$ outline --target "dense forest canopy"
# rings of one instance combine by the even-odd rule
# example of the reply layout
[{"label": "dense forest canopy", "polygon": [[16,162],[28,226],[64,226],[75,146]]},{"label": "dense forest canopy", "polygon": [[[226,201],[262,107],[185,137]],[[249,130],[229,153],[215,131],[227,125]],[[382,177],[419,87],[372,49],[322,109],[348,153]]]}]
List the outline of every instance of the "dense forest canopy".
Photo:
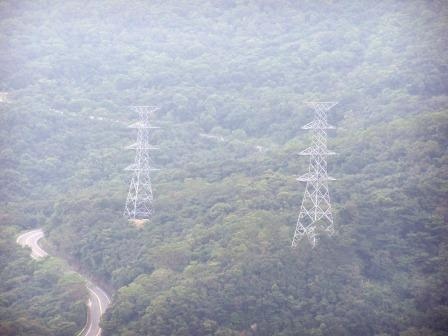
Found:
[{"label": "dense forest canopy", "polygon": [[[0,208],[0,335],[74,335],[85,323],[87,293],[79,277],[69,272],[63,257],[114,292],[111,306],[103,318],[103,335],[214,335],[307,336],[330,335],[448,336],[448,206],[447,202],[448,88],[448,7],[446,1],[359,1],[207,0],[187,1],[99,0],[91,1],[5,0],[0,2],[0,91],[7,93],[7,102],[0,102]],[[335,214],[336,235],[330,238],[323,236],[315,250],[306,242],[293,251],[290,246],[303,189],[294,178],[307,170],[307,161],[296,154],[310,145],[310,137],[301,127],[312,119],[312,111],[303,102],[309,100],[338,100],[328,119],[339,128],[329,133],[329,147],[340,154],[330,159],[329,170],[338,180],[330,185]],[[153,121],[162,128],[153,133],[152,140],[161,150],[154,154],[154,164],[163,169],[153,174],[155,216],[144,228],[135,228],[122,216],[129,176],[123,170],[132,160],[132,153],[123,149],[134,141],[135,134],[125,126],[137,117],[130,105],[156,105],[160,108]],[[14,242],[18,232],[40,226],[46,231],[46,246],[60,256],[36,263]]]}]

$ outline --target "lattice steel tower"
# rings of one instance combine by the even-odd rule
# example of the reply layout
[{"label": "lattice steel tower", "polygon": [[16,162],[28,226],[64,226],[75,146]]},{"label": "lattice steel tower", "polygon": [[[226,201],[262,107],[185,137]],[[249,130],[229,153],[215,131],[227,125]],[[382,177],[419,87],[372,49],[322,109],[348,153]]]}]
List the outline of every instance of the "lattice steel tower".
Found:
[{"label": "lattice steel tower", "polygon": [[300,155],[310,156],[308,172],[297,179],[299,181],[306,182],[306,188],[304,194],[292,243],[292,247],[296,247],[299,241],[306,235],[312,246],[315,247],[317,241],[317,237],[320,231],[325,231],[331,235],[335,232],[334,228],[331,203],[328,185],[328,180],[335,180],[327,175],[327,156],[335,153],[327,149],[327,130],[336,128],[328,124],[327,119],[327,112],[338,103],[332,102],[307,102],[307,105],[315,109],[315,113],[314,120],[301,128],[305,129],[309,129],[313,131],[312,140],[312,146],[302,151]]},{"label": "lattice steel tower", "polygon": [[151,130],[157,128],[151,125],[150,118],[158,108],[150,106],[133,106],[134,110],[139,114],[139,121],[128,126],[137,130],[137,142],[127,147],[127,149],[135,150],[135,158],[134,163],[124,169],[133,172],[125,207],[124,215],[131,220],[147,220],[151,219],[153,212],[153,196],[150,172],[153,170],[151,160],[150,151],[158,148],[149,145],[149,139]]}]

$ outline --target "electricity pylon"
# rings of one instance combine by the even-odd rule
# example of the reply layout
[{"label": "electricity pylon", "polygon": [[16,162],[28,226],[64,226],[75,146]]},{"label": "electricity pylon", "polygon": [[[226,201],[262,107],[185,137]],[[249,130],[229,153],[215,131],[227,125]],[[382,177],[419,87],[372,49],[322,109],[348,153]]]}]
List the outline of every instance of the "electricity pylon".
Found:
[{"label": "electricity pylon", "polygon": [[124,169],[133,172],[125,207],[124,214],[129,220],[147,220],[151,219],[153,212],[153,196],[150,172],[153,170],[151,160],[150,151],[158,148],[149,145],[149,138],[151,130],[157,128],[150,124],[150,117],[158,108],[150,106],[133,106],[134,110],[139,114],[139,121],[128,126],[137,130],[137,142],[127,147],[127,149],[135,150],[135,158],[134,163]]},{"label": "electricity pylon", "polygon": [[332,210],[328,185],[328,181],[335,179],[327,175],[327,156],[337,154],[327,149],[327,130],[336,128],[328,124],[327,119],[327,112],[338,103],[332,102],[307,102],[307,105],[315,109],[315,113],[314,120],[301,128],[313,130],[312,142],[312,146],[304,150],[298,154],[309,156],[309,164],[308,173],[301,176],[296,180],[306,183],[306,188],[304,194],[292,243],[292,247],[296,247],[299,241],[306,235],[312,246],[315,247],[319,231],[326,231],[330,236],[335,232],[334,228]]}]

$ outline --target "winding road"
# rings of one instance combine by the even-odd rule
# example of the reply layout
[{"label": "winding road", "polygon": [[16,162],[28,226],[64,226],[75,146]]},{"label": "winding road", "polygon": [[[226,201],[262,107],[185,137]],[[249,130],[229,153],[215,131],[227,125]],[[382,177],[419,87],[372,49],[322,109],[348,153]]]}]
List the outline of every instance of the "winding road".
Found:
[{"label": "winding road", "polygon": [[[101,329],[99,325],[101,317],[108,307],[111,302],[106,292],[96,285],[84,278],[86,282],[86,287],[89,293],[88,310],[88,314],[86,324],[78,335],[79,336],[97,336],[101,335]],[[41,248],[38,244],[39,240],[44,237],[44,232],[40,229],[29,231],[18,236],[16,242],[23,247],[31,247],[31,257],[36,260],[40,260],[48,256],[48,253]]]}]

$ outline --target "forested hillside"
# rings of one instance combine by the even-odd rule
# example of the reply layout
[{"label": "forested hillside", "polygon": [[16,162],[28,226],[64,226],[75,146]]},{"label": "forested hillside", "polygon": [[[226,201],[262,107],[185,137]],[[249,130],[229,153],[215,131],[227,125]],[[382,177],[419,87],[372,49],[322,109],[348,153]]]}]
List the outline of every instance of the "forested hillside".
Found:
[{"label": "forested hillside", "polygon": [[[446,1],[359,1],[207,0],[187,1],[99,0],[91,1],[5,0],[0,2],[0,91],[9,93],[7,102],[0,102],[0,199],[1,203],[0,276],[0,335],[72,335],[84,326],[86,293],[79,278],[67,272],[58,258],[36,263],[14,241],[20,231],[41,226],[46,232],[48,246],[116,293],[102,323],[103,335],[321,336],[326,335],[448,336],[448,153],[448,6]],[[303,190],[294,178],[306,171],[308,162],[296,154],[310,145],[310,135],[300,127],[311,120],[313,112],[303,102],[310,100],[338,101],[328,118],[338,129],[330,132],[329,147],[340,154],[330,159],[329,170],[337,180],[330,185],[337,234],[330,238],[322,236],[315,250],[304,240],[296,250],[290,247]],[[152,142],[161,149],[154,154],[154,164],[162,169],[153,174],[155,216],[150,223],[137,229],[122,216],[130,176],[123,170],[134,158],[124,147],[134,142],[135,133],[125,126],[137,118],[129,105],[156,105],[160,108],[153,121],[162,128],[154,132]]]}]

